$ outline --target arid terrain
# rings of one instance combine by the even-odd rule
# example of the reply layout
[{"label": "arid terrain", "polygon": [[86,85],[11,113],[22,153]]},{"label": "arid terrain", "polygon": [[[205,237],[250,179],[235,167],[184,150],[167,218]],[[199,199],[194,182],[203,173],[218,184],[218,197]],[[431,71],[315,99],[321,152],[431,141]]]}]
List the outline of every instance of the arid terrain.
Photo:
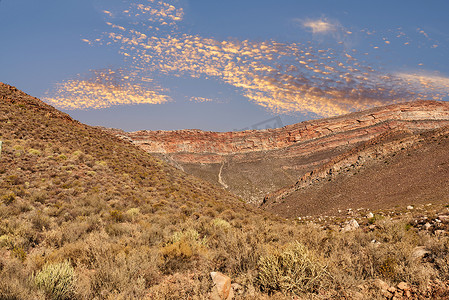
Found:
[{"label": "arid terrain", "polygon": [[2,146],[0,157],[0,299],[371,299],[443,299],[449,297],[449,210],[448,187],[449,105],[444,102],[423,101],[394,105],[334,118],[305,122],[273,130],[215,133],[192,130],[126,133],[119,130],[107,130],[88,126],[7,84],[0,83],[0,139]]},{"label": "arid terrain", "polygon": [[[449,104],[445,102],[419,101],[382,107],[338,117],[304,122],[275,129],[220,133],[196,130],[124,132],[119,130],[110,130],[116,135],[131,142],[144,150],[161,158],[182,170],[222,187],[242,198],[245,202],[259,204],[265,199],[263,207],[289,217],[311,214],[335,213],[339,208],[344,209],[352,206],[376,208],[407,204],[407,200],[421,204],[429,199],[422,194],[432,185],[446,195],[447,173],[443,141],[447,130],[435,130],[449,125]],[[293,191],[320,177],[321,183],[334,177],[343,169],[350,167],[357,163],[357,171],[368,169],[373,173],[356,176],[353,180],[360,189],[348,186],[336,188],[339,184],[334,181],[329,184],[334,190],[319,190],[323,187],[313,187],[316,191],[313,197],[310,188],[302,201],[302,195]],[[416,162],[402,160],[403,155],[396,157],[405,167],[384,163],[380,166],[363,168],[362,164],[371,164],[384,158],[388,160],[406,149],[416,154]],[[392,184],[400,185],[402,198],[390,195],[397,187],[392,188]],[[400,172],[410,175],[403,177]],[[386,185],[380,178],[390,183]],[[328,195],[324,201],[322,194]],[[426,147],[427,152],[420,155]],[[439,141],[434,143],[433,136]],[[423,192],[414,193],[418,189]]]}]

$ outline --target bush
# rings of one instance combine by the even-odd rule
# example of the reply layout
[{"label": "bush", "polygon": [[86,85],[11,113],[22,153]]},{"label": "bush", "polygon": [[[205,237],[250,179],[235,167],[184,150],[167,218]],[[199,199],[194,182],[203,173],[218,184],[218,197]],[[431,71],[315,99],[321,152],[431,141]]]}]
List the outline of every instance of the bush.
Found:
[{"label": "bush", "polygon": [[1,198],[2,202],[6,205],[11,205],[9,204],[13,203],[16,198],[16,195],[15,194],[11,192],[12,193],[6,194],[8,195],[3,195]]},{"label": "bush", "polygon": [[52,299],[72,299],[74,295],[75,283],[75,278],[74,269],[68,261],[61,263],[51,264],[47,264],[43,267],[41,271],[37,273],[34,277],[34,282],[38,288],[43,290],[48,297]]},{"label": "bush", "polygon": [[183,232],[175,232],[169,242],[164,245],[160,250],[160,253],[163,259],[163,264],[162,269],[167,273],[168,273],[190,267],[191,263],[200,257],[206,255],[207,249],[206,240],[205,238],[201,239],[199,234],[195,229],[190,229]]},{"label": "bush", "polygon": [[282,252],[277,252],[260,258],[258,264],[258,276],[257,281],[262,291],[272,294],[279,291],[285,294],[291,293],[296,294],[307,292],[317,292],[330,277],[325,267],[315,260],[305,246],[296,241]]}]

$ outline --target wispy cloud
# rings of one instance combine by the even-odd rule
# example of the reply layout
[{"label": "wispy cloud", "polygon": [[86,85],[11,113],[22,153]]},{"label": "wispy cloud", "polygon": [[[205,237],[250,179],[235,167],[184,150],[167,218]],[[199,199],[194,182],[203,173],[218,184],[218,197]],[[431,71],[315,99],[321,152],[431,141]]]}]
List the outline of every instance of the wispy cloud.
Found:
[{"label": "wispy cloud", "polygon": [[314,20],[307,19],[309,20],[304,20],[296,19],[296,22],[298,22],[302,24],[305,28],[311,30],[313,34],[326,34],[336,32],[340,30],[341,30],[342,26],[337,22],[332,22],[325,18],[322,18]]},{"label": "wispy cloud", "polygon": [[198,97],[194,96],[196,97],[190,97],[189,101],[190,100],[192,102],[200,103],[209,102],[213,102],[213,100],[209,98],[202,97]]},{"label": "wispy cloud", "polygon": [[[183,33],[178,27],[185,11],[168,1],[132,1],[127,9],[120,11],[109,11],[105,15],[110,29],[101,37],[86,41],[93,45],[118,45],[121,53],[130,71],[128,75],[120,77],[120,84],[116,86],[96,80],[99,75],[95,74],[88,80],[71,80],[59,84],[53,92],[49,94],[48,101],[52,103],[58,103],[67,108],[99,108],[120,104],[147,103],[163,103],[169,100],[162,89],[148,88],[144,79],[152,78],[154,74],[177,77],[182,76],[213,79],[224,82],[236,88],[252,102],[276,113],[312,113],[322,116],[332,116],[383,104],[410,100],[442,97],[449,89],[442,80],[433,80],[431,84],[416,85],[417,78],[398,74],[390,74],[376,70],[359,58],[356,51],[348,51],[344,46],[338,49],[322,48],[311,43],[282,43],[272,40],[257,42],[249,40],[221,40]],[[336,21],[321,18],[317,20],[307,20],[301,24],[316,34],[351,34]],[[208,99],[194,96],[191,101],[200,102]],[[111,18],[111,14],[122,17]]]},{"label": "wispy cloud", "polygon": [[75,78],[58,83],[52,91],[47,92],[47,95],[42,99],[46,102],[59,108],[67,110],[99,109],[119,105],[146,104],[160,104],[170,101],[169,97],[160,93],[163,89],[151,89],[139,83],[134,83],[129,74],[128,75],[122,70],[103,69],[101,70],[93,70],[86,76],[78,76]]}]

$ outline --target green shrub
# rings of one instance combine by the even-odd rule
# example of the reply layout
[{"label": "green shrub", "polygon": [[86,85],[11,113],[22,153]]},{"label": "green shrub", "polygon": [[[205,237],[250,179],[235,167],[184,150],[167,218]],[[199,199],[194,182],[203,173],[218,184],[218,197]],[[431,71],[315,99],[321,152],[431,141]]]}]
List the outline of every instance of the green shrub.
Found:
[{"label": "green shrub", "polygon": [[27,255],[24,249],[21,247],[14,246],[12,250],[11,249],[11,254],[15,257],[19,259],[20,261],[24,262],[26,258]]},{"label": "green shrub", "polygon": [[296,294],[307,292],[316,292],[331,278],[324,265],[318,262],[306,248],[306,247],[297,241],[281,252],[276,252],[260,258],[258,262],[258,276],[257,281],[262,291],[272,294],[279,291],[285,294],[291,293]]},{"label": "green shrub", "polygon": [[37,273],[34,277],[34,282],[38,288],[44,291],[47,296],[51,299],[72,299],[74,296],[75,283],[76,277],[75,279],[74,269],[68,261],[61,263],[51,264],[47,264],[43,267],[41,271]]}]

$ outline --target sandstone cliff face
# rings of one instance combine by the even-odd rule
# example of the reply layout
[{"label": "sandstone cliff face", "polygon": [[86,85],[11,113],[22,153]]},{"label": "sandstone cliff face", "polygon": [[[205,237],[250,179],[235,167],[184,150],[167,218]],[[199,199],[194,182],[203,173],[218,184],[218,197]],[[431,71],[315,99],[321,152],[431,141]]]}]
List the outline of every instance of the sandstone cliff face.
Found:
[{"label": "sandstone cliff face", "polygon": [[[421,101],[384,107],[334,118],[304,122],[276,129],[256,130],[251,130],[239,132],[210,132],[198,130],[152,131],[141,131],[126,133],[125,136],[129,137],[134,143],[151,153],[192,153],[197,154],[210,153],[222,155],[253,152],[258,151],[269,151],[284,148],[300,142],[304,142],[336,134],[346,133],[348,137],[357,139],[361,135],[370,135],[382,132],[390,125],[395,126],[404,126],[411,129],[426,129],[438,127],[441,120],[449,121],[449,105],[443,102]],[[389,122],[384,127],[378,125],[384,122]],[[361,131],[364,127],[365,131]]]},{"label": "sandstone cliff face", "polygon": [[150,153],[156,154],[187,172],[203,178],[223,187],[240,196],[247,202],[260,203],[267,194],[296,183],[302,176],[341,155],[358,145],[393,130],[403,130],[414,132],[439,128],[449,124],[449,103],[432,101],[418,101],[387,106],[327,119],[309,121],[286,126],[278,129],[252,130],[237,132],[210,132],[198,130],[156,131],[145,131],[131,132],[113,131],[113,133],[126,139]]}]

